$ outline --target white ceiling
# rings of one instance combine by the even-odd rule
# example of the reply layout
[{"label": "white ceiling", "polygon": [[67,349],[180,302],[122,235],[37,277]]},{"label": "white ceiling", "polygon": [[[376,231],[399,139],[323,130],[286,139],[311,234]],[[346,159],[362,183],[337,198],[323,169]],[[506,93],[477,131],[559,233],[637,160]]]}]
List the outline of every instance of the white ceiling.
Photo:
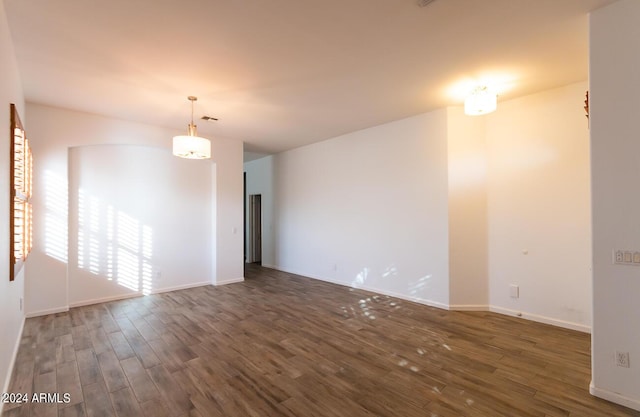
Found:
[{"label": "white ceiling", "polygon": [[187,95],[197,95],[196,117],[206,114],[220,118],[218,122],[197,121],[201,136],[220,136],[244,140],[246,151],[274,153],[450,105],[460,105],[473,82],[485,82],[497,89],[502,100],[587,79],[587,13],[614,0],[438,0],[421,9],[415,0],[59,0],[4,0],[27,100],[29,101],[185,130],[191,113]]}]

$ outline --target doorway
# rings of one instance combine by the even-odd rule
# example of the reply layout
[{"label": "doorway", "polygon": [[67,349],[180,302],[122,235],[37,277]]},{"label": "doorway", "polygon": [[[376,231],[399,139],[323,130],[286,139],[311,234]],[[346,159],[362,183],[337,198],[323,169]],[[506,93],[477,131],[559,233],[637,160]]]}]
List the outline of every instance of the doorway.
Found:
[{"label": "doorway", "polygon": [[261,209],[261,194],[249,195],[249,238],[250,262],[261,264],[262,254],[262,224],[261,220],[262,216]]}]

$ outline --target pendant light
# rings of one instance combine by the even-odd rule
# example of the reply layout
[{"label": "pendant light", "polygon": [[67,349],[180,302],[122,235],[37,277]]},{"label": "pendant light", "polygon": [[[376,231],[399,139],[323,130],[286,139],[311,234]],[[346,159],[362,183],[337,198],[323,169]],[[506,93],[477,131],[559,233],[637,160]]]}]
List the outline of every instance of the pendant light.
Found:
[{"label": "pendant light", "polygon": [[466,115],[472,115],[472,116],[488,114],[496,110],[497,106],[497,95],[491,91],[485,86],[477,86],[466,99],[464,105],[464,111]]},{"label": "pendant light", "polygon": [[183,158],[192,159],[206,159],[211,158],[211,145],[210,140],[197,136],[197,127],[193,121],[193,114],[194,102],[197,101],[197,97],[193,96],[188,96],[188,98],[191,102],[191,122],[188,126],[188,130],[187,135],[182,135],[173,137],[173,155]]}]

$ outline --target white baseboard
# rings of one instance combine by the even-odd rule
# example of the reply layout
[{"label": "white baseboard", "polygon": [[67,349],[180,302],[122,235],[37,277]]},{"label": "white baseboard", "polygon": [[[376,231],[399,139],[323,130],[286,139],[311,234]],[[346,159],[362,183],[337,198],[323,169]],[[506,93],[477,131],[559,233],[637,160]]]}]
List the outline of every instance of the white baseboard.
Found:
[{"label": "white baseboard", "polygon": [[134,293],[117,295],[113,296],[78,301],[69,303],[69,308],[79,307],[84,306],[114,301],[126,299],[140,297],[144,295],[140,292],[136,292]]},{"label": "white baseboard", "polygon": [[152,291],[151,294],[156,294],[187,289],[200,287],[205,286],[211,285],[213,284],[209,281],[204,281],[206,282],[200,282],[183,285],[171,287],[167,287],[158,289]]},{"label": "white baseboard", "polygon": [[340,281],[325,277],[317,276],[313,274],[304,273],[287,268],[285,268],[273,265],[262,265],[265,267],[287,273],[301,276],[332,283],[335,284],[352,288],[354,288],[347,285]]},{"label": "white baseboard", "polygon": [[450,309],[450,305],[436,301],[412,296],[398,293],[391,291],[368,286],[361,286],[359,287],[353,287],[356,288],[361,289],[401,299],[441,309],[448,310]]},{"label": "white baseboard", "polygon": [[[24,328],[25,322],[24,316],[15,342],[14,347],[11,358],[9,363],[8,372],[4,382],[3,393],[9,392],[9,389],[14,368],[17,357]],[[0,416],[2,414],[4,403],[0,401]]]},{"label": "white baseboard", "polygon": [[453,311],[490,311],[490,306],[488,305],[450,305],[449,309]]},{"label": "white baseboard", "polygon": [[504,308],[495,306],[490,306],[489,311],[510,316],[519,317],[525,319],[568,329],[587,333],[591,333],[591,327],[586,325],[581,324],[557,319],[549,317]]},{"label": "white baseboard", "polygon": [[66,307],[61,307],[50,309],[31,312],[30,312],[26,314],[26,318],[30,318],[35,317],[58,313],[67,312],[69,311],[69,306],[64,306]]},{"label": "white baseboard", "polygon": [[601,389],[594,386],[593,381],[591,381],[589,389],[590,394],[603,399],[635,410],[640,411],[640,400],[634,399],[629,398],[617,393],[606,390]]},{"label": "white baseboard", "polygon": [[215,282],[213,285],[218,286],[231,284],[236,283],[242,282],[246,279],[243,277],[239,277],[241,278],[229,279]]},{"label": "white baseboard", "polygon": [[568,329],[587,333],[591,333],[591,327],[586,325],[552,318],[525,312],[513,310],[491,305],[451,305],[449,310],[460,311],[490,311],[496,313],[520,318]]},{"label": "white baseboard", "polygon": [[[56,308],[31,312],[27,314],[28,318],[41,316],[69,311],[69,308],[79,307],[107,302],[115,301],[144,296],[143,292],[135,292],[133,293],[116,295],[114,296],[104,297],[79,301],[69,303],[69,306],[65,306]],[[207,281],[205,282],[200,282],[183,285],[155,289],[150,292],[150,294],[156,294],[180,290],[204,286],[211,285],[211,282]]]},{"label": "white baseboard", "polygon": [[378,294],[385,295],[433,307],[447,310],[449,309],[449,305],[440,302],[398,293],[391,291],[370,286],[355,286],[333,279],[319,276],[315,276],[305,273],[299,272],[276,266],[266,266],[266,267],[293,274],[311,278],[347,287],[361,289],[365,291],[373,292]]}]

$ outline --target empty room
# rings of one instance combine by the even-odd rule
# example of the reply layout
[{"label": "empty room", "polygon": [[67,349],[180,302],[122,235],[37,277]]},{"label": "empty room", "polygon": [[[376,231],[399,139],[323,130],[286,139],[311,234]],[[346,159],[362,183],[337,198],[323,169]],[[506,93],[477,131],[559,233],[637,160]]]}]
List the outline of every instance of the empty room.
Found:
[{"label": "empty room", "polygon": [[0,7],[0,275],[0,416],[171,416],[390,416],[456,417],[461,416],[640,416],[640,302],[640,195],[640,142],[633,124],[640,112],[640,3],[636,0],[329,0],[324,2],[224,0],[156,1],[2,0]]}]

